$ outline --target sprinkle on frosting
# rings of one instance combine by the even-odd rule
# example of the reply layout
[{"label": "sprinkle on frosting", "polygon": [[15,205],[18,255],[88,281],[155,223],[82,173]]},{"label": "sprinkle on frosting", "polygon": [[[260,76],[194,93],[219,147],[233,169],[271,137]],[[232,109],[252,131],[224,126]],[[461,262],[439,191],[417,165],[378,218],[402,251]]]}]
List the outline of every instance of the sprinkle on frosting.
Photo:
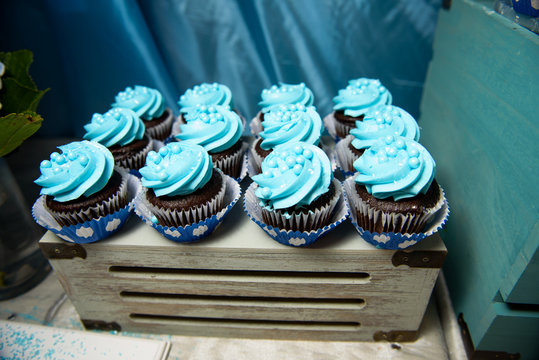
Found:
[{"label": "sprinkle on frosting", "polygon": [[420,132],[418,124],[412,116],[404,110],[398,107],[391,105],[382,105],[374,108],[367,112],[363,121],[356,121],[356,127],[349,132],[355,137],[351,144],[357,149],[364,149],[370,147],[378,139],[389,135],[396,136],[401,136],[413,140],[418,141],[420,136]]},{"label": "sprinkle on frosting", "polygon": [[40,165],[41,176],[33,182],[42,187],[40,194],[52,196],[56,201],[65,202],[76,199],[82,196],[88,197],[104,188],[113,173],[114,167],[114,158],[108,149],[99,143],[87,141],[80,141],[58,146],[62,153],[54,152],[50,155],[50,160],[43,160]]},{"label": "sprinkle on frosting", "polygon": [[322,121],[319,115],[313,106],[306,107],[301,104],[290,104],[288,105],[280,105],[274,108],[269,112],[265,114],[262,124],[265,130],[260,133],[262,139],[261,148],[267,150],[272,149],[278,145],[288,142],[300,141],[315,145],[318,145],[323,130]]},{"label": "sprinkle on frosting", "polygon": [[332,98],[335,104],[333,108],[335,110],[344,110],[344,114],[353,117],[358,117],[366,113],[371,107],[379,105],[390,105],[392,102],[392,96],[388,89],[383,86],[379,80],[376,79],[360,78],[359,79],[349,80],[347,88],[339,90],[338,96]]},{"label": "sprinkle on frosting", "polygon": [[158,90],[143,86],[135,85],[135,88],[128,87],[123,91],[118,93],[115,97],[115,103],[112,104],[112,107],[118,107],[132,109],[142,120],[150,120],[161,117],[165,109],[165,103],[161,94]]},{"label": "sprinkle on frosting", "polygon": [[123,146],[129,144],[135,140],[139,140],[143,138],[145,130],[145,126],[143,122],[132,110],[124,108],[112,108],[104,114],[97,113],[93,115],[90,123],[83,126],[87,133],[82,137],[87,140],[96,141],[108,147],[116,145]]},{"label": "sprinkle on frosting", "polygon": [[300,142],[293,142],[279,145],[262,161],[262,173],[252,177],[259,186],[255,193],[262,202],[261,206],[265,206],[275,209],[282,209],[294,206],[306,206],[328,191],[333,175],[330,162],[326,154],[317,146]]},{"label": "sprinkle on frosting", "polygon": [[217,105],[215,106],[198,105],[185,115],[186,124],[180,125],[181,132],[175,138],[203,146],[208,152],[213,153],[220,152],[230,148],[240,139],[243,131],[243,127],[242,122],[238,114],[232,111],[227,107]]},{"label": "sprinkle on frosting", "polygon": [[230,89],[224,85],[215,82],[211,84],[205,83],[195,86],[191,89],[189,89],[182,95],[181,95],[178,103],[180,107],[180,113],[186,113],[191,111],[198,105],[204,105],[209,106],[211,105],[232,106],[232,97]]},{"label": "sprinkle on frosting", "polygon": [[291,84],[279,83],[279,86],[275,85],[268,89],[264,89],[261,94],[261,100],[258,105],[262,107],[262,113],[266,113],[268,112],[277,106],[284,104],[294,104],[298,103],[307,107],[312,105],[314,97],[312,92],[303,82],[299,84]]},{"label": "sprinkle on frosting", "polygon": [[421,193],[426,193],[435,176],[436,164],[429,152],[420,144],[413,140],[389,135],[378,140],[374,145],[367,149],[361,157],[354,162],[354,167],[359,173],[354,180],[358,183],[365,185],[367,191],[375,197],[381,199],[392,197],[396,200],[413,197]]},{"label": "sprinkle on frosting", "polygon": [[142,185],[148,188],[152,188],[157,196],[168,196],[185,195],[190,194],[201,188],[208,182],[212,175],[213,167],[211,158],[205,149],[198,145],[187,142],[172,142],[160,148],[158,152],[150,151],[146,159],[146,165],[140,169]]}]

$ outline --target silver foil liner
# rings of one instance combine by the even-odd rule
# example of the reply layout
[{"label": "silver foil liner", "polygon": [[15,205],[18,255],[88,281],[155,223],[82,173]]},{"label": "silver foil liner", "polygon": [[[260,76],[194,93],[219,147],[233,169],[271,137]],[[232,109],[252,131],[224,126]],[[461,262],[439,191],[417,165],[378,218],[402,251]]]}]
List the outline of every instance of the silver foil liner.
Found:
[{"label": "silver foil liner", "polygon": [[[239,179],[241,178],[244,160],[244,157],[247,147],[242,141],[242,146],[238,151],[227,157],[221,158],[216,161],[212,156],[212,160],[214,167],[219,169],[225,174],[234,178]],[[239,167],[239,174],[235,174],[234,170]],[[210,157],[212,154],[210,152]]]},{"label": "silver foil liner", "polygon": [[[402,214],[387,214],[372,208],[360,198],[355,189],[355,181],[353,177],[350,177],[345,180],[344,185],[345,197],[350,210],[350,218],[356,229],[364,240],[380,248],[387,249],[403,249],[413,245],[424,238],[433,234],[439,230],[445,223],[449,215],[449,207],[443,190],[440,186],[442,196],[435,206],[422,216]],[[369,223],[372,229],[374,222],[378,223],[382,222],[384,230],[402,223],[402,228],[407,228],[415,226],[422,227],[422,232],[418,233],[394,232],[385,231],[380,233],[376,232],[371,232],[358,225],[361,223]],[[364,217],[358,220],[358,216]]]},{"label": "silver foil liner", "polygon": [[142,150],[138,152],[135,156],[123,159],[118,162],[115,158],[116,165],[127,170],[128,171],[133,170],[137,170],[144,166],[146,157],[149,152],[154,149],[153,139],[149,138],[149,141],[146,147]]},{"label": "silver foil liner", "polygon": [[[293,219],[288,221],[293,222],[311,221],[314,217],[318,218],[321,216],[329,216],[329,224],[322,227],[313,229],[309,231],[294,231],[272,226],[265,223],[262,216],[262,212],[265,211],[260,205],[260,201],[254,192],[258,186],[256,183],[252,183],[246,191],[244,201],[244,211],[249,215],[250,219],[263,229],[267,234],[275,240],[285,245],[292,246],[308,246],[346,220],[348,216],[348,209],[342,195],[342,187],[339,181],[334,179],[334,183],[336,187],[336,193],[341,194],[333,199],[332,204],[316,214],[312,213],[305,215],[298,215]],[[287,220],[284,220],[285,226]]]},{"label": "silver foil liner", "polygon": [[116,210],[114,203],[118,200],[111,200],[96,210],[81,210],[73,215],[74,219],[83,219],[97,211],[99,212],[105,208],[110,206],[110,213],[94,217],[89,220],[79,222],[74,225],[64,226],[58,222],[48,209],[45,203],[45,196],[41,196],[37,199],[32,208],[32,214],[36,222],[41,226],[53,232],[61,238],[69,242],[82,243],[89,243],[97,241],[107,237],[120,229],[124,224],[133,208],[133,200],[141,188],[140,182],[137,177],[130,175],[123,169],[117,167],[116,170],[121,173],[123,179],[126,179],[122,183],[122,192],[126,192],[126,197],[130,200],[126,205]]},{"label": "silver foil liner", "polygon": [[357,159],[357,155],[352,152],[349,147],[354,138],[354,135],[348,135],[336,144],[334,152],[337,167],[341,170],[344,176],[349,176],[356,172],[355,168],[353,166],[354,161]]},{"label": "silver foil liner", "polygon": [[151,138],[158,141],[162,142],[170,136],[172,127],[173,118],[172,110],[169,108],[167,108],[169,115],[163,122],[157,125],[150,128],[146,127],[146,134]]},{"label": "silver foil liner", "polygon": [[263,131],[264,130],[262,124],[260,120],[260,116],[261,112],[259,111],[256,116],[252,119],[249,125],[251,134],[257,138],[259,137],[259,133]]},{"label": "silver foil liner", "polygon": [[219,226],[223,219],[237,202],[241,195],[241,189],[239,183],[231,177],[224,175],[226,185],[222,208],[215,213],[208,216],[200,221],[192,223],[183,227],[169,227],[160,225],[154,222],[154,215],[151,208],[147,206],[148,203],[142,191],[135,197],[135,213],[148,225],[152,227],[169,240],[182,243],[187,243],[197,241],[209,235]]},{"label": "silver foil liner", "polygon": [[223,180],[222,185],[216,197],[205,204],[196,207],[192,207],[186,210],[173,208],[163,208],[153,205],[147,200],[146,195],[148,189],[143,187],[140,195],[146,206],[157,219],[164,219],[165,222],[172,225],[160,224],[163,226],[172,226],[176,227],[181,226],[185,226],[192,223],[196,223],[215,214],[223,207],[225,191],[226,191],[226,182],[223,174]]}]

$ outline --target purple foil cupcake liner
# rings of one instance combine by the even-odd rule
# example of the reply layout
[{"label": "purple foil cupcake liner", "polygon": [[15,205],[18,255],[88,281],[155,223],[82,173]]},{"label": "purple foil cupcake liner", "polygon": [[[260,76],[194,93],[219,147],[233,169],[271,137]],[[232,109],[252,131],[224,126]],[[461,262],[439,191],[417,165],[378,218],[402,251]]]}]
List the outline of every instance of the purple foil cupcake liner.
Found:
[{"label": "purple foil cupcake liner", "polygon": [[357,214],[350,198],[348,194],[353,194],[354,181],[354,177],[350,177],[344,181],[344,188],[345,200],[350,210],[350,219],[362,239],[380,249],[397,250],[405,249],[414,245],[425,238],[432,235],[440,230],[446,223],[450,213],[449,206],[442,188],[443,203],[440,209],[426,225],[423,232],[419,233],[407,234],[390,232],[388,233],[383,232],[381,233],[371,232],[362,228],[357,222]]},{"label": "purple foil cupcake liner", "polygon": [[150,209],[141,195],[142,191],[135,197],[135,212],[144,222],[152,227],[169,240],[180,243],[188,243],[197,241],[211,234],[220,224],[223,219],[237,202],[241,195],[241,189],[239,184],[235,179],[223,174],[226,182],[226,189],[224,199],[225,207],[216,214],[209,217],[197,223],[183,227],[165,227],[152,222],[153,215]]},{"label": "purple foil cupcake liner", "polygon": [[110,236],[120,229],[128,218],[134,206],[134,198],[141,189],[140,181],[136,177],[129,175],[122,169],[118,170],[123,173],[121,175],[127,177],[128,195],[132,200],[123,208],[113,213],[100,218],[69,226],[60,226],[51,214],[46,209],[44,196],[41,196],[37,199],[32,208],[32,215],[37,224],[54,233],[59,237],[68,242],[83,244],[95,242]]},{"label": "purple foil cupcake liner", "polygon": [[322,228],[313,230],[309,232],[304,232],[280,229],[264,223],[262,219],[262,209],[259,204],[259,200],[254,192],[257,186],[257,183],[252,183],[246,191],[244,199],[244,210],[252,221],[256,223],[260,227],[274,240],[284,245],[296,247],[304,247],[310,245],[346,220],[349,214],[347,205],[342,195],[336,205],[330,220],[331,223]]}]

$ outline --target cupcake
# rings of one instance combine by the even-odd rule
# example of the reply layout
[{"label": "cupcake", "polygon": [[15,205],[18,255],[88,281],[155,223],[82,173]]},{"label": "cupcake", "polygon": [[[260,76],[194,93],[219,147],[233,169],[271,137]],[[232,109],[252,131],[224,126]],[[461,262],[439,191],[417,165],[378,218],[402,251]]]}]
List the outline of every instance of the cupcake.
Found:
[{"label": "cupcake", "polygon": [[112,154],[117,165],[129,170],[137,170],[144,165],[145,157],[152,147],[152,143],[149,137],[145,135],[145,126],[143,122],[132,110],[124,108],[113,108],[103,114],[97,113],[93,115],[90,123],[83,126],[87,133],[83,137],[84,139],[98,142],[108,148]]},{"label": "cupcake", "polygon": [[252,165],[254,173],[259,173],[263,159],[271,153],[273,149],[278,145],[290,142],[297,142],[299,141],[318,146],[323,129],[322,120],[316,111],[315,107],[311,106],[306,107],[301,104],[289,104],[276,106],[270,111],[266,113],[262,125],[264,129],[260,134],[259,138],[255,140],[251,148]]},{"label": "cupcake", "polygon": [[121,226],[129,214],[128,203],[134,195],[129,183],[130,177],[124,172],[114,169],[114,160],[110,151],[99,143],[87,141],[79,141],[60,146],[61,153],[55,152],[50,155],[50,160],[45,160],[40,163],[41,176],[34,182],[41,187],[41,196],[34,205],[33,210],[34,217],[39,224],[58,234],[64,239],[77,242],[92,242],[111,234]]},{"label": "cupcake", "polygon": [[180,107],[180,123],[186,123],[185,115],[190,112],[196,109],[197,105],[201,105],[212,106],[212,105],[229,106],[236,113],[241,116],[238,111],[233,108],[233,98],[230,89],[225,85],[214,82],[213,84],[203,83],[195,86],[191,89],[186,90],[184,94],[180,96],[178,103]]},{"label": "cupcake", "polygon": [[262,109],[251,122],[251,132],[256,136],[262,129],[261,124],[264,120],[265,114],[274,109],[278,109],[280,105],[295,104],[300,104],[306,107],[312,106],[314,98],[312,91],[303,83],[297,84],[289,84],[279,83],[279,86],[275,85],[268,89],[264,89],[261,94],[261,100],[258,104]]},{"label": "cupcake", "polygon": [[204,148],[198,145],[187,142],[174,142],[162,147],[158,152],[151,151],[148,155],[146,165],[140,169],[143,194],[150,207],[155,218],[154,222],[166,227],[183,227],[203,220],[215,214],[223,208],[226,185],[225,179],[220,171],[214,171],[211,158]]},{"label": "cupcake", "polygon": [[438,215],[445,203],[445,198],[442,190],[434,178],[436,169],[435,162],[427,150],[420,144],[415,141],[401,137],[387,136],[366,149],[364,153],[353,165],[359,173],[345,182],[345,187],[353,216],[360,228],[370,233],[385,234],[383,240],[391,240],[391,234],[417,234],[425,231],[425,226],[431,222]]},{"label": "cupcake", "polygon": [[292,142],[279,145],[265,159],[262,164],[262,174],[253,176],[254,190],[261,212],[261,219],[263,223],[272,227],[287,231],[308,232],[323,228],[331,223],[333,213],[342,193],[340,183],[334,180],[330,162],[326,154],[317,146],[301,142]]},{"label": "cupcake", "polygon": [[118,93],[115,97],[115,103],[111,104],[113,108],[127,108],[133,110],[144,122],[146,133],[150,138],[163,141],[170,136],[171,132],[173,116],[171,109],[166,107],[164,100],[161,94],[158,90],[143,86],[136,85],[134,88],[128,87],[123,91]]},{"label": "cupcake", "polygon": [[382,105],[372,109],[366,113],[363,121],[356,121],[356,127],[350,130],[350,134],[336,145],[336,152],[338,164],[345,173],[353,173],[355,170],[353,166],[354,161],[360,157],[366,149],[372,145],[380,138],[384,138],[387,136],[401,136],[413,140],[418,141],[420,136],[419,126],[413,117],[403,109],[392,105]]},{"label": "cupcake", "polygon": [[330,116],[325,119],[328,130],[331,135],[341,138],[341,139],[348,135],[350,130],[355,127],[357,121],[362,121],[366,113],[372,108],[379,105],[390,105],[392,102],[392,97],[389,91],[383,86],[379,80],[363,78],[348,81],[348,86],[344,89],[339,90],[338,95],[333,98],[334,106],[334,111]]},{"label": "cupcake", "polygon": [[228,106],[214,106],[198,105],[185,115],[186,123],[180,125],[180,133],[176,135],[176,139],[203,146],[210,153],[214,166],[233,178],[239,178],[242,170],[244,149],[241,137],[243,130],[242,122],[238,114],[230,110]]}]

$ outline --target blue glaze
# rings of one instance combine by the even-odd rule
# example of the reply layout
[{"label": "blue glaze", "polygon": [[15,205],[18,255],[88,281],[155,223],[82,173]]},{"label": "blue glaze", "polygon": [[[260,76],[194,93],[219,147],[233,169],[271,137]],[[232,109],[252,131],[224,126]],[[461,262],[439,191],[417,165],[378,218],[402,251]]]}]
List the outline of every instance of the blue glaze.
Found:
[{"label": "blue glaze", "polygon": [[112,104],[112,107],[128,108],[132,110],[143,120],[150,120],[161,117],[165,109],[165,103],[161,93],[158,90],[143,86],[135,85],[135,88],[128,87],[123,91],[118,93],[115,97],[115,103]]},{"label": "blue glaze", "polygon": [[338,95],[333,98],[334,105],[333,110],[344,110],[344,114],[349,116],[356,117],[363,115],[371,108],[378,105],[390,105],[392,102],[392,96],[388,89],[383,86],[379,80],[376,79],[360,78],[358,79],[350,80],[348,86],[344,89],[339,90]]},{"label": "blue glaze", "polygon": [[274,209],[281,209],[296,206],[308,205],[320,196],[328,191],[333,175],[329,158],[318,146],[301,142],[292,142],[279,145],[262,161],[262,173],[251,178],[259,185],[255,193],[258,198],[262,200],[262,205]]},{"label": "blue glaze", "polygon": [[64,202],[76,199],[82,196],[88,197],[104,188],[113,173],[114,165],[114,158],[108,149],[99,143],[87,141],[79,141],[60,146],[61,154],[56,152],[52,153],[49,160],[42,161],[40,168],[41,176],[33,182],[42,187],[41,192],[42,195],[51,195],[56,201]]},{"label": "blue glaze", "polygon": [[260,145],[262,149],[269,150],[280,144],[288,142],[300,141],[315,145],[318,145],[323,129],[322,121],[316,110],[313,106],[306,107],[301,104],[291,104],[289,105],[280,105],[269,112],[265,114],[262,124],[265,130],[260,133],[260,137],[263,139]]},{"label": "blue glaze", "polygon": [[145,130],[145,126],[142,120],[132,110],[125,108],[112,108],[104,114],[97,113],[93,115],[90,123],[83,126],[87,133],[82,138],[98,142],[107,147],[110,147],[115,145],[124,146],[132,142],[143,138]]},{"label": "blue glaze", "polygon": [[191,89],[189,89],[182,95],[180,97],[178,104],[179,104],[181,113],[187,113],[193,110],[198,105],[205,105],[209,106],[211,105],[232,106],[232,97],[230,89],[225,85],[214,82],[213,84],[204,83],[195,86]]},{"label": "blue glaze", "polygon": [[140,169],[142,185],[148,188],[152,188],[157,196],[162,196],[166,195],[170,196],[190,194],[201,188],[208,182],[212,175],[213,169],[211,158],[205,149],[198,145],[187,142],[172,142],[161,148],[158,152],[150,151],[146,159],[146,165]]},{"label": "blue glaze", "polygon": [[368,192],[377,198],[382,199],[392,197],[396,200],[413,197],[421,193],[426,193],[435,176],[436,168],[435,162],[430,154],[422,145],[415,141],[401,137],[388,136],[379,139],[369,148],[365,150],[364,154],[354,162],[354,168],[360,173],[355,177],[356,182],[365,186]]},{"label": "blue glaze", "polygon": [[420,136],[420,132],[418,124],[412,116],[404,110],[398,107],[391,105],[382,105],[374,108],[365,114],[363,121],[356,121],[356,127],[349,132],[355,137],[352,142],[353,146],[358,149],[364,149],[370,147],[379,138],[385,137],[390,135],[395,136],[401,136],[413,140],[418,141]]},{"label": "blue glaze", "polygon": [[267,113],[277,106],[285,104],[301,104],[305,106],[311,106],[313,103],[314,97],[312,92],[303,82],[299,84],[291,84],[279,83],[279,86],[275,85],[268,89],[264,89],[261,94],[261,101],[257,104],[262,107],[262,113]]},{"label": "blue glaze", "polygon": [[190,112],[185,115],[186,124],[180,125],[181,132],[175,136],[177,139],[189,142],[203,146],[208,152],[213,153],[220,152],[230,148],[240,139],[243,131],[243,127],[242,122],[238,114],[230,110],[229,107],[199,105]]}]

